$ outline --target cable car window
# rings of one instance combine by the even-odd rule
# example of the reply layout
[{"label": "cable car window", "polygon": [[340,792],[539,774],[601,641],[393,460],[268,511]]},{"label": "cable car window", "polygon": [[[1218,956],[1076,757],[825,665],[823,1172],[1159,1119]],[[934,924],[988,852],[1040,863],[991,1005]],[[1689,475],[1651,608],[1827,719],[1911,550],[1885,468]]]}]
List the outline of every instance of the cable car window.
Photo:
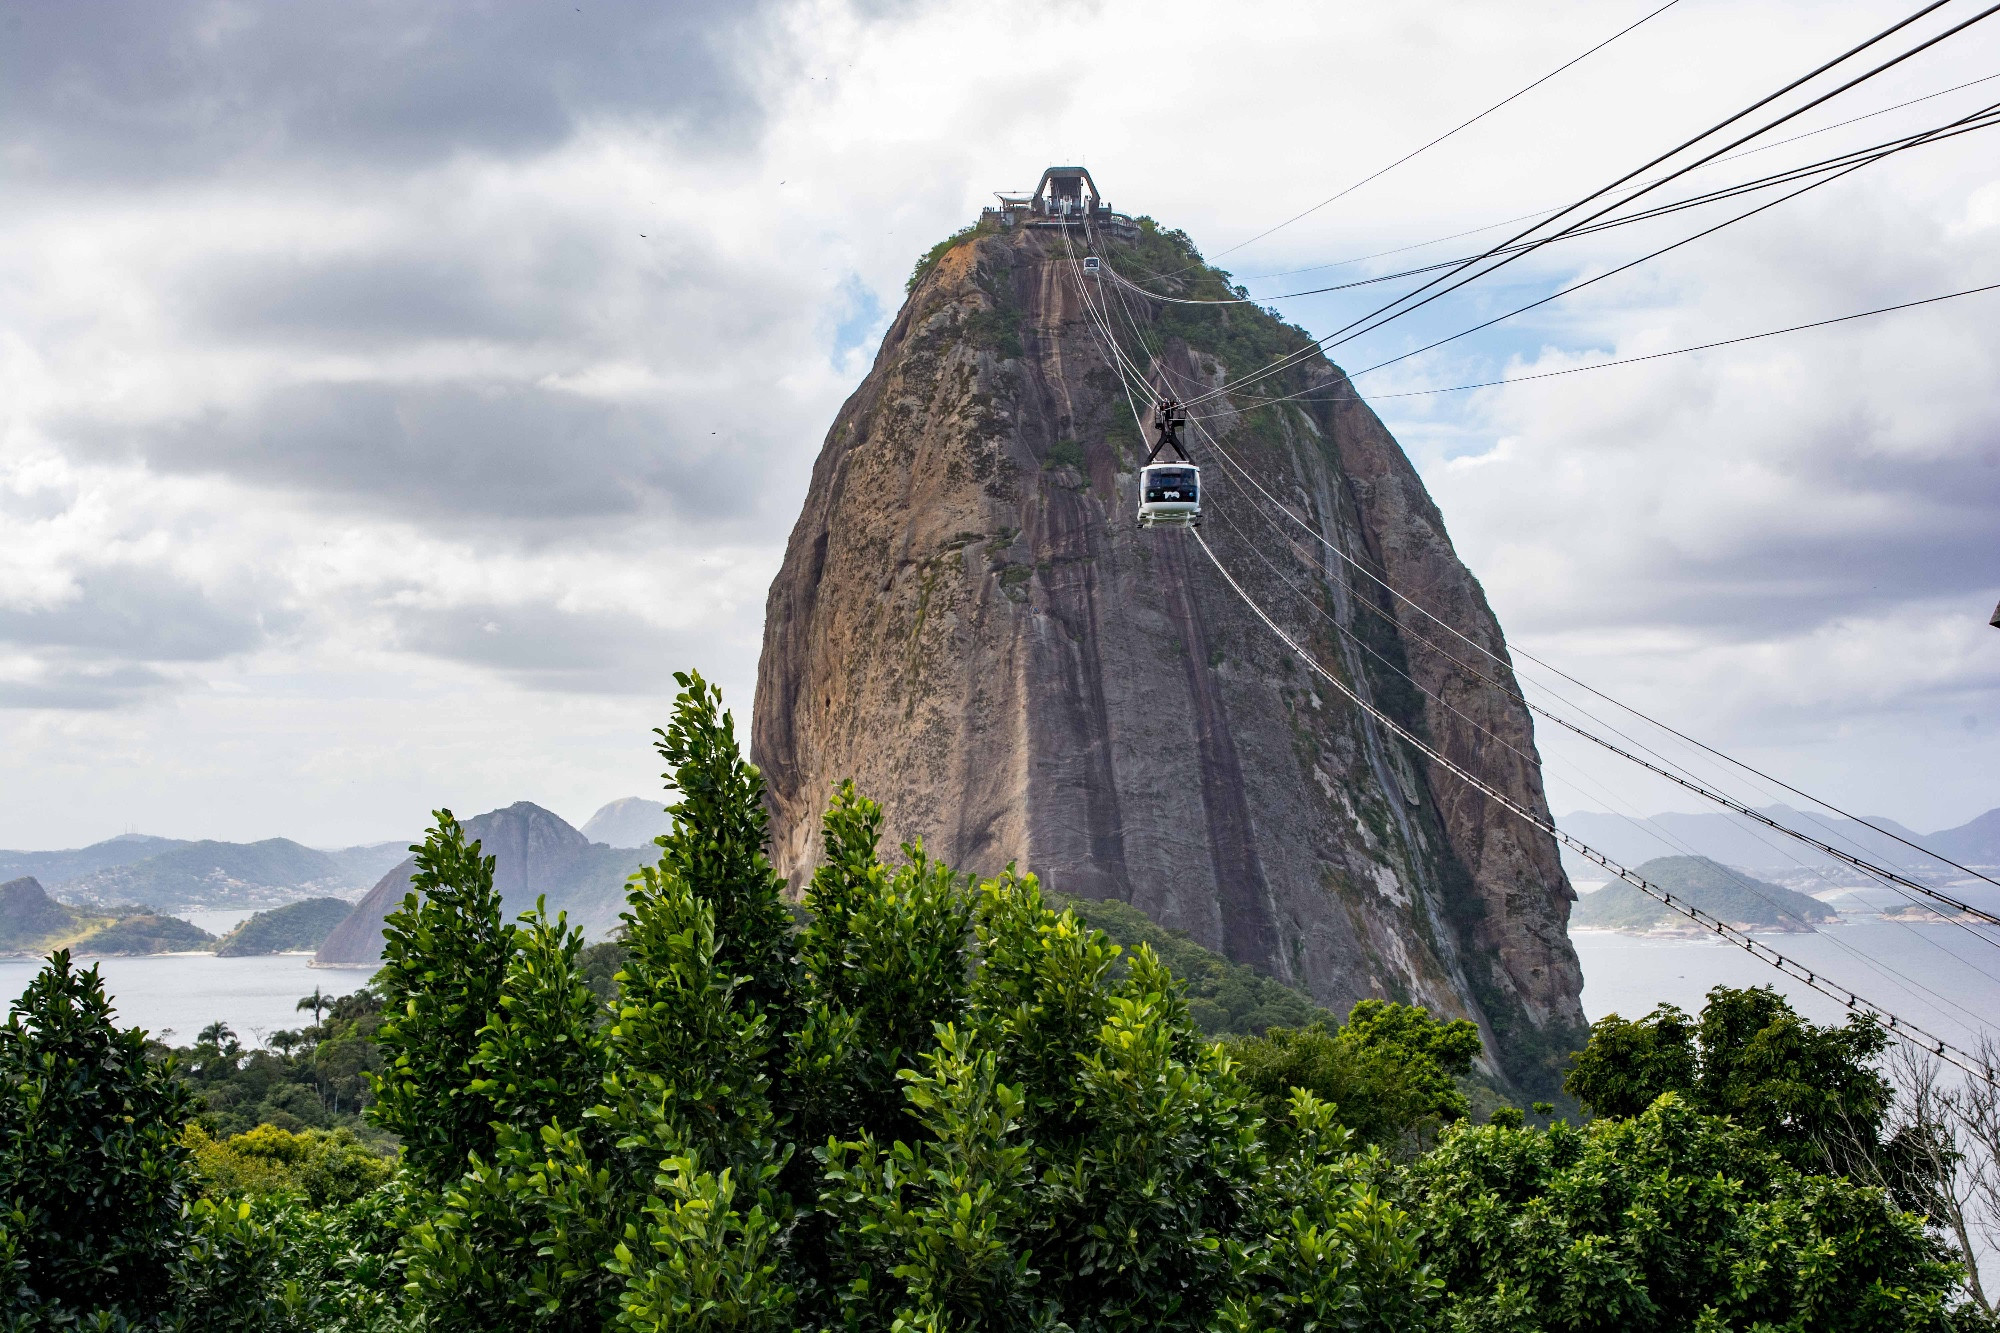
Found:
[{"label": "cable car window", "polygon": [[1146,479],[1145,496],[1146,500],[1157,500],[1170,499],[1192,501],[1197,498],[1197,474],[1191,470],[1177,471],[1153,471]]}]

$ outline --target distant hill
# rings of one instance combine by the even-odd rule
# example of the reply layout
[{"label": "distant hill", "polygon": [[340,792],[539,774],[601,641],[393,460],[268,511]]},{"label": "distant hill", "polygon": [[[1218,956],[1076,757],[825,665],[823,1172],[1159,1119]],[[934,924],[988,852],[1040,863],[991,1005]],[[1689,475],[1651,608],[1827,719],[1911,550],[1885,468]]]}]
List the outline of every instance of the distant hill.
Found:
[{"label": "distant hill", "polygon": [[[1809,931],[1819,924],[1839,919],[1836,911],[1813,898],[1751,877],[1704,857],[1679,856],[1653,859],[1635,867],[1640,876],[1729,924],[1746,928]],[[1665,929],[1699,930],[1695,924],[1638,889],[1618,880],[1582,896],[1572,912],[1571,927],[1642,931]]]},{"label": "distant hill", "polygon": [[0,953],[40,952],[44,941],[58,942],[82,933],[91,918],[51,898],[35,877],[20,877],[0,885]]},{"label": "distant hill", "polygon": [[355,879],[331,856],[287,839],[275,838],[247,844],[204,840],[176,846],[146,859],[97,871],[61,886],[64,896],[72,902],[92,904],[141,901],[169,908],[236,905],[252,906],[313,893],[322,896],[333,890],[356,887]]},{"label": "distant hill", "polygon": [[[594,940],[609,937],[624,906],[625,880],[642,864],[657,859],[653,849],[615,848],[594,842],[552,812],[526,801],[464,821],[468,837],[480,840],[485,853],[496,857],[496,879],[509,917],[533,909],[537,894],[547,895],[549,913],[568,911],[570,921]],[[319,965],[366,965],[380,958],[382,921],[397,908],[408,891],[415,858],[406,858],[382,877],[321,946],[313,961]]]},{"label": "distant hill", "polygon": [[215,950],[218,956],[245,956],[318,949],[332,932],[353,910],[353,904],[341,898],[322,897],[310,899],[254,914],[223,938]]},{"label": "distant hill", "polygon": [[214,947],[216,936],[188,922],[135,904],[112,908],[115,919],[87,934],[69,947],[79,956],[111,956],[200,951]]},{"label": "distant hill", "polygon": [[[1802,866],[1839,870],[1839,862],[1796,841],[1730,814],[1669,812],[1637,820],[1614,814],[1580,811],[1557,817],[1558,827],[1627,866],[1652,858],[1693,854],[1750,870],[1793,871]],[[1857,855],[1929,875],[1958,876],[1934,856],[1925,855],[1857,821],[1809,814],[1778,804],[1759,811],[1764,815]],[[1958,827],[1920,834],[1884,817],[1869,817],[1870,824],[1974,868],[2000,866],[2000,809],[1992,810]],[[1602,879],[1602,871],[1567,854],[1564,863],[1574,878]]]},{"label": "distant hill", "polygon": [[616,847],[652,847],[654,838],[667,832],[670,823],[662,801],[657,798],[630,797],[610,802],[598,809],[580,830],[587,839]]},{"label": "distant hill", "polygon": [[168,850],[188,845],[184,840],[133,834],[127,834],[77,849],[46,851],[0,851],[0,880],[10,880],[20,877],[34,877],[42,883],[59,889],[68,882],[99,871],[140,861]]},{"label": "distant hill", "polygon": [[347,887],[358,889],[370,886],[408,855],[411,838],[394,840],[339,849],[329,849],[324,852],[335,864]]},{"label": "distant hill", "polygon": [[1965,865],[1979,867],[2000,866],[2000,808],[1995,808],[1960,826],[1932,834],[1918,841]]},{"label": "distant hill", "polygon": [[77,908],[51,898],[36,878],[22,877],[0,885],[0,954],[38,956],[65,946],[78,955],[124,955],[203,949],[213,943],[215,937],[186,921],[160,914],[148,907],[127,904],[98,911]]}]

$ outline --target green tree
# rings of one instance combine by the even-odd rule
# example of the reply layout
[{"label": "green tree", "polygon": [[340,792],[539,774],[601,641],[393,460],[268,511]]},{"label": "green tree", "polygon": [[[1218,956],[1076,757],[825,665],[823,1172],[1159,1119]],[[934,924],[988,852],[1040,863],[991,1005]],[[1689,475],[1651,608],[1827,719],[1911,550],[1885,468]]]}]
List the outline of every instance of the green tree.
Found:
[{"label": "green tree", "polygon": [[514,950],[508,959],[497,1010],[481,1033],[482,1041],[471,1063],[481,1075],[470,1084],[470,1091],[490,1102],[493,1117],[518,1129],[535,1131],[552,1122],[574,1128],[581,1124],[586,1109],[600,1102],[606,1057],[597,1019],[598,1002],[581,970],[582,931],[568,927],[564,913],[551,923],[546,914],[545,899],[538,898],[535,912],[520,916]]},{"label": "green tree", "polygon": [[793,975],[792,919],[767,856],[768,823],[762,774],[740,756],[731,714],[722,709],[720,691],[694,671],[674,676],[681,687],[669,726],[656,732],[658,751],[671,767],[663,779],[679,799],[666,808],[672,819],[669,832],[658,840],[662,852],[656,872],[683,880],[712,912],[720,968],[740,983],[745,1001],[771,1017],[774,1031],[784,1031]]},{"label": "green tree", "polygon": [[597,1022],[598,1003],[580,969],[581,933],[548,916],[540,899],[534,913],[522,915],[496,1009],[471,1064],[477,1075],[469,1090],[490,1105],[495,1139],[491,1153],[469,1152],[467,1169],[446,1189],[435,1213],[413,1229],[406,1251],[409,1280],[428,1325],[440,1329],[493,1330],[511,1329],[582,1330],[600,1328],[615,1308],[617,1281],[604,1267],[617,1238],[602,1132],[584,1114],[601,1101],[604,1072],[603,1038]]},{"label": "green tree", "polygon": [[1264,1036],[1239,1039],[1230,1048],[1245,1084],[1260,1096],[1271,1135],[1281,1145],[1291,1124],[1292,1089],[1304,1089],[1331,1106],[1337,1121],[1354,1132],[1359,1141],[1409,1158],[1430,1145],[1441,1126],[1464,1118],[1469,1108],[1454,1079],[1467,1075],[1482,1048],[1476,1025],[1462,1019],[1440,1022],[1419,1007],[1368,999],[1355,1005],[1346,1023],[1331,1029],[1320,1023],[1304,1029],[1270,1029]]},{"label": "green tree", "polygon": [[1248,1242],[1232,1242],[1232,1291],[1215,1323],[1219,1333],[1310,1333],[1319,1329],[1409,1330],[1425,1327],[1441,1286],[1424,1260],[1415,1221],[1384,1193],[1385,1159],[1378,1149],[1363,1155],[1349,1151],[1354,1134],[1336,1120],[1334,1107],[1296,1086],[1287,1097],[1285,1149],[1273,1155],[1258,1194],[1259,1219],[1256,1234]]},{"label": "green tree", "polygon": [[771,1247],[790,1210],[772,1189],[791,1151],[778,1141],[767,1071],[774,1043],[768,1017],[743,993],[748,989],[724,967],[712,909],[677,872],[665,867],[643,872],[626,916],[627,964],[620,974],[619,1016],[610,1031],[613,1069],[605,1082],[607,1104],[596,1113],[618,1131],[624,1197],[644,1200],[611,1257],[611,1270],[625,1278],[621,1320],[636,1328],[756,1328],[788,1326],[791,1290],[777,1279]]},{"label": "green tree", "polygon": [[1674,1092],[1704,1114],[1730,1117],[1754,1132],[1801,1171],[1871,1174],[1879,1159],[1895,1154],[1882,1135],[1893,1103],[1893,1090],[1874,1064],[1887,1045],[1887,1033],[1870,1018],[1859,1014],[1840,1027],[1821,1026],[1801,1018],[1772,987],[1740,989],[1718,986],[1710,991],[1698,1023],[1670,1004],[1635,1022],[1611,1015],[1599,1021],[1566,1079],[1564,1088],[1600,1116],[1635,1117],[1663,1093]]},{"label": "green tree", "polygon": [[791,1068],[787,1081],[798,1120],[794,1133],[809,1147],[831,1136],[891,1139],[906,1125],[906,1101],[898,1072],[920,1066],[939,1025],[961,1022],[967,1004],[971,900],[948,866],[929,861],[920,843],[903,847],[905,863],[891,870],[878,859],[882,809],[844,782],[824,817],[824,861],[812,878],[804,901],[810,918],[799,939],[802,990],[801,1027],[792,1037]]},{"label": "green tree", "polygon": [[0,1266],[0,1310],[24,1327],[38,1318],[59,1325],[66,1319],[92,1315],[138,1322],[163,1311],[170,1296],[168,1271],[180,1251],[182,1207],[191,1191],[182,1127],[193,1114],[193,1099],[174,1077],[170,1062],[152,1059],[142,1030],[117,1028],[96,966],[79,972],[65,950],[54,953],[14,1004],[0,1035]]},{"label": "green tree", "polygon": [[1944,1330],[1957,1271],[1917,1218],[1898,1211],[1882,1192],[1841,1178],[1800,1174],[1751,1131],[1697,1111],[1677,1094],[1668,1094],[1633,1119],[1600,1119],[1580,1130],[1559,1123],[1547,1131],[1499,1126],[1455,1126],[1411,1168],[1410,1209],[1424,1221],[1424,1253],[1445,1290],[1441,1314],[1446,1328],[1506,1330],[1810,1329],[1824,1333]]},{"label": "green tree", "polygon": [[475,1087],[481,1076],[475,1062],[488,1026],[497,1014],[515,944],[515,927],[502,924],[501,898],[494,886],[494,858],[481,855],[479,842],[466,843],[463,829],[449,810],[438,810],[434,826],[416,852],[412,890],[384,922],[383,966],[373,982],[386,1007],[378,1038],[387,1067],[368,1076],[376,1100],[368,1113],[371,1121],[401,1138],[406,1162],[430,1188],[441,1190],[462,1175],[473,1152],[490,1158],[495,1140],[492,1101]]}]

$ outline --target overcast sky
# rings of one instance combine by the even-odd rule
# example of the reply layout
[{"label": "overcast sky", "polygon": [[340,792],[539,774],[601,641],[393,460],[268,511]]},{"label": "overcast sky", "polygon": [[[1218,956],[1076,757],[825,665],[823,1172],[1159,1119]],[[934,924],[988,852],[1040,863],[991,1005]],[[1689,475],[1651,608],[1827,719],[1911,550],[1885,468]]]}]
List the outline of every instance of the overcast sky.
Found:
[{"label": "overcast sky", "polygon": [[[1235,247],[1541,75],[1654,6],[1555,2],[1356,4],[351,3],[344,5],[133,2],[9,7],[0,28],[0,847],[74,846],[122,831],[334,845],[412,836],[438,804],[468,814],[527,798],[579,822],[604,800],[659,790],[648,731],[665,720],[675,668],[699,667],[748,711],[765,597],[825,426],[865,370],[919,253],[1053,161],[1084,160],[1117,207],[1177,226],[1262,295],[1318,277],[1259,277],[1410,244],[1568,202],[1901,15],[1884,0],[1689,0],[1435,151],[1267,238]],[[2000,293],[1757,344],[1475,393],[1379,399],[1518,645],[1837,801],[1931,830],[2000,804],[2000,632],[1984,624],[2000,591]],[[1642,354],[2000,281],[1997,142],[1977,135],[1900,157],[1526,317],[1359,380],[1365,391],[1400,393]],[[1688,231],[1686,218],[1553,251],[1436,311],[1337,351],[1356,370]],[[1998,19],[1801,119],[1810,130],[2000,70]],[[1894,136],[2000,100],[1989,82],[1716,168],[1711,183]],[[1545,740],[1555,807],[1687,806]],[[1285,301],[1286,315],[1322,333],[1364,308],[1356,297]],[[1329,273],[1386,272],[1402,255]]]}]

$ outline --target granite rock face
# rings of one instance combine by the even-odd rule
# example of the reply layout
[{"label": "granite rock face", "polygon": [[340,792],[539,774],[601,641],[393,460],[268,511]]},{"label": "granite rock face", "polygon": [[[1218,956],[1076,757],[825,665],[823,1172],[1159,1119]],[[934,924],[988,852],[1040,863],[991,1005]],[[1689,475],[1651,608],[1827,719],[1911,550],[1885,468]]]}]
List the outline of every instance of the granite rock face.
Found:
[{"label": "granite rock face", "polygon": [[[850,777],[886,808],[889,835],[982,875],[1014,861],[1070,895],[1129,902],[1165,926],[1299,986],[1340,1013],[1362,997],[1396,998],[1480,1022],[1503,1076],[1524,1092],[1545,1092],[1582,1031],[1580,970],[1565,933],[1571,892],[1552,841],[1433,765],[1308,672],[1231,591],[1187,532],[1136,527],[1137,471],[1148,447],[1112,362],[1115,341],[1146,375],[1187,399],[1295,350],[1298,363],[1247,392],[1200,404],[1190,446],[1204,469],[1205,538],[1257,602],[1337,677],[1525,807],[1546,815],[1537,754],[1496,621],[1401,448],[1303,334],[1251,306],[1175,306],[1081,273],[1083,247],[1163,293],[1199,298],[1233,294],[1179,236],[1145,225],[1136,242],[1029,230],[973,234],[921,274],[867,377],[833,423],[768,601],[751,751],[769,781],[774,862],[796,889],[817,862],[819,816],[836,781]],[[1419,604],[1414,610],[1339,558],[1315,534]],[[1238,478],[1223,449],[1268,493]]]}]

